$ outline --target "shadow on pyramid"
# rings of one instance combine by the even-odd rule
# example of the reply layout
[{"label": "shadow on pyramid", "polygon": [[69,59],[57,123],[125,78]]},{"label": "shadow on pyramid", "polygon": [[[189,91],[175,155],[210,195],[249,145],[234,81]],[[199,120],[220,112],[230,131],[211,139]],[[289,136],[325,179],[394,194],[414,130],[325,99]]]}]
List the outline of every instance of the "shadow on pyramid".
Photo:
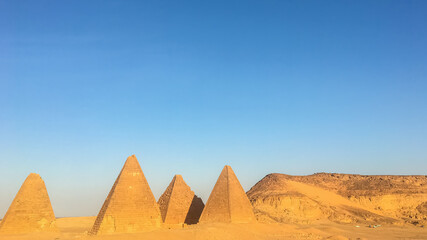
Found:
[{"label": "shadow on pyramid", "polygon": [[210,195],[202,214],[200,218],[200,223],[222,222],[229,223],[248,223],[256,221],[251,204],[245,192],[232,169],[230,166],[225,166],[222,171]]},{"label": "shadow on pyramid", "polygon": [[37,174],[31,172],[24,182],[9,208],[0,224],[0,234],[30,233],[31,232],[57,232],[58,230],[55,224],[56,219],[50,201],[45,184],[41,177]]},{"label": "shadow on pyramid", "polygon": [[159,199],[158,203],[159,205],[163,221],[166,224],[193,224],[197,223],[201,214],[203,210],[204,205],[201,199],[194,194],[190,187],[186,184],[181,175],[175,175],[168,187]]},{"label": "shadow on pyramid", "polygon": [[124,165],[100,211],[90,232],[89,235],[93,235],[117,233],[123,233],[149,231],[160,227],[162,222],[160,212],[158,206],[146,179],[135,155],[128,157]]},{"label": "shadow on pyramid", "polygon": [[198,223],[203,210],[205,205],[204,204],[201,198],[195,195],[194,196],[184,222],[189,225]]}]

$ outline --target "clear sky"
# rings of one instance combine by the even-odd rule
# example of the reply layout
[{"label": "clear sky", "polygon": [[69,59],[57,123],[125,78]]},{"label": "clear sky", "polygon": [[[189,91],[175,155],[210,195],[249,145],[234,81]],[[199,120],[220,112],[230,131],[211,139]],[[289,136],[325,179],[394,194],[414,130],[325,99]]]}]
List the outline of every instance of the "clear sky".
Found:
[{"label": "clear sky", "polygon": [[246,191],[268,173],[305,174],[328,172],[371,174],[427,174],[427,1],[207,1],[1,1],[0,6],[0,213],[2,217],[29,172],[38,172],[45,181],[57,216],[96,215],[128,155],[136,154],[156,198],[160,196],[175,174],[181,174],[192,189],[206,201],[223,166],[227,164],[232,166]]}]

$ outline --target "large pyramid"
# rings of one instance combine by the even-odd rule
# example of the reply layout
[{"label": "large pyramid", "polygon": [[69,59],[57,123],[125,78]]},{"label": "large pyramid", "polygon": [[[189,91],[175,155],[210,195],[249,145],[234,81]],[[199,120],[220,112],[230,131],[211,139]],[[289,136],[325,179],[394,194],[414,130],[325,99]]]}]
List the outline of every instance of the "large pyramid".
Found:
[{"label": "large pyramid", "polygon": [[89,234],[91,235],[115,233],[134,232],[147,231],[152,230],[161,226],[161,216],[158,206],[146,179],[138,162],[136,157],[133,155],[128,157],[124,165],[100,211]]},{"label": "large pyramid", "polygon": [[247,223],[256,221],[252,208],[252,206],[235,174],[230,166],[225,166],[222,171],[210,195],[202,214],[200,218],[200,223],[214,222],[241,223]]},{"label": "large pyramid", "polygon": [[44,232],[54,232],[58,230],[55,224],[55,217],[47,191],[45,184],[41,177],[37,174],[31,173],[25,180],[0,224],[0,233],[12,234],[15,233]]},{"label": "large pyramid", "polygon": [[159,205],[163,221],[167,224],[193,224],[197,223],[203,210],[204,205],[201,199],[194,194],[190,187],[186,184],[181,175],[175,175],[168,187],[159,199],[158,203]]}]

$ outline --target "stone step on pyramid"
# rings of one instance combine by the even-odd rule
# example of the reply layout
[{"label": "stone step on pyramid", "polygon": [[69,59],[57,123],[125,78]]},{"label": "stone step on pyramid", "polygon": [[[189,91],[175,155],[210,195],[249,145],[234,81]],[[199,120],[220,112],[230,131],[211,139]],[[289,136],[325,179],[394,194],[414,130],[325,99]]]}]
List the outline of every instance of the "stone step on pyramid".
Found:
[{"label": "stone step on pyramid", "polygon": [[5,215],[0,224],[0,234],[30,233],[31,232],[58,232],[55,222],[56,219],[53,211],[45,184],[41,177],[37,174],[31,172],[24,182]]},{"label": "stone step on pyramid", "polygon": [[166,224],[193,224],[197,223],[203,210],[204,205],[202,200],[194,194],[190,187],[186,184],[181,175],[175,175],[167,188],[164,193],[160,197],[158,202],[160,209],[163,221]]},{"label": "stone step on pyramid", "polygon": [[210,195],[202,214],[200,218],[200,223],[222,222],[229,223],[246,223],[255,222],[256,220],[251,204],[238,179],[230,166],[226,165],[223,169]]},{"label": "stone step on pyramid", "polygon": [[162,222],[159,208],[154,197],[152,192],[135,155],[128,157],[119,175],[116,180],[99,213],[92,228],[88,235],[95,235],[117,233],[124,233],[150,231],[160,227]]}]

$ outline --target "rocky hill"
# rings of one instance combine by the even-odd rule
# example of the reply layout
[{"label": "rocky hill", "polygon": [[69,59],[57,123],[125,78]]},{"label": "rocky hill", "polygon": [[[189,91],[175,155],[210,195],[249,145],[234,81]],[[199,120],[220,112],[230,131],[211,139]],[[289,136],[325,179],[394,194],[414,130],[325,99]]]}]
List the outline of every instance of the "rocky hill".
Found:
[{"label": "rocky hill", "polygon": [[427,224],[427,176],[392,176],[319,173],[307,176],[294,176],[274,173],[266,176],[249,190],[247,194],[254,208],[255,214],[260,222],[309,223],[314,221],[327,219],[337,223],[384,224],[401,224],[408,223],[418,226],[423,226]]}]

